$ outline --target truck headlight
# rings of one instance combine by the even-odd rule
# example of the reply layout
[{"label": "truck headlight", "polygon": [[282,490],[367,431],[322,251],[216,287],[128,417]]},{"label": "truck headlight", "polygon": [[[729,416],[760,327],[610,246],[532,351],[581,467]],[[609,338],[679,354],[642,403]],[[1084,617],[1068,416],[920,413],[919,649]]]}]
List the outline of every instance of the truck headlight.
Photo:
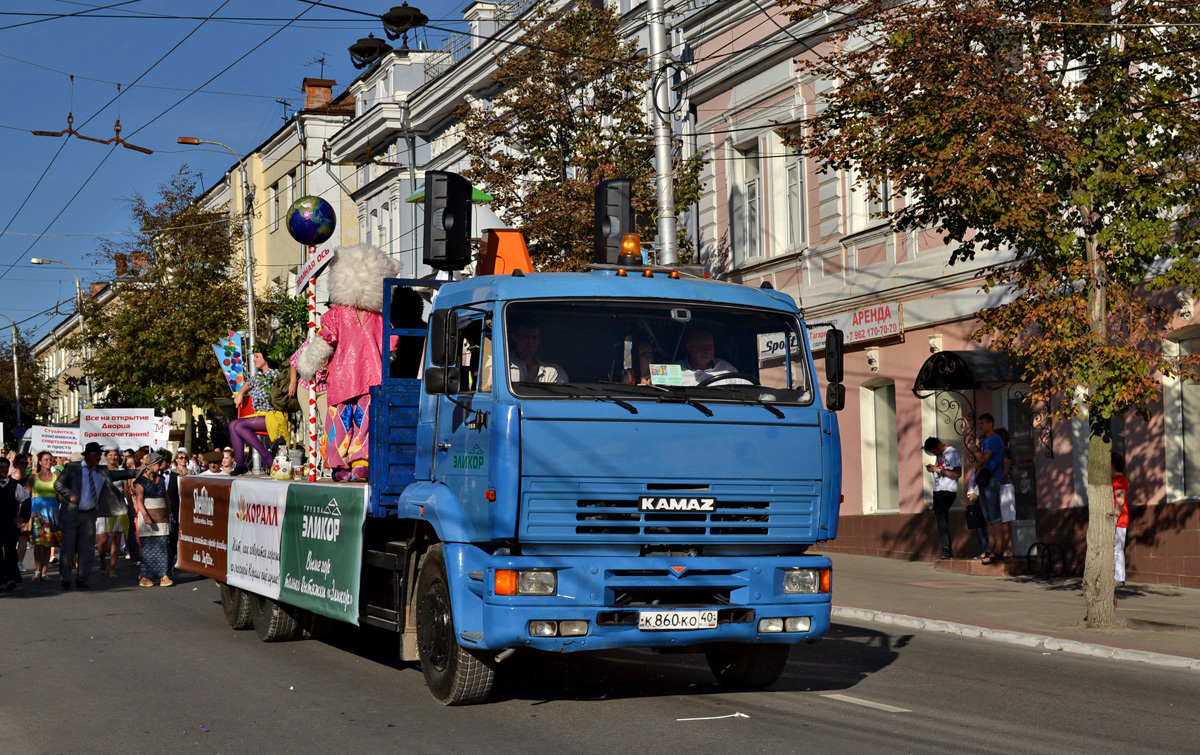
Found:
[{"label": "truck headlight", "polygon": [[495,570],[494,589],[496,595],[510,596],[515,595],[554,596],[557,592],[557,580],[555,571],[547,570]]},{"label": "truck headlight", "polygon": [[556,572],[541,570],[522,570],[518,572],[517,585],[517,595],[551,596],[556,594],[557,590]]},{"label": "truck headlight", "polygon": [[784,570],[783,590],[785,594],[814,594],[820,591],[821,583],[820,570],[808,568],[789,568]]}]

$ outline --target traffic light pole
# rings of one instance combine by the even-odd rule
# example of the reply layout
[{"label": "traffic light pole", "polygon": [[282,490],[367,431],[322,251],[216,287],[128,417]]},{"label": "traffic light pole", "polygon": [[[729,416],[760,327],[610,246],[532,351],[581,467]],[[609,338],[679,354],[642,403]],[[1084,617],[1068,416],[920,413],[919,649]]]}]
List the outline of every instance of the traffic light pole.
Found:
[{"label": "traffic light pole", "polygon": [[674,265],[678,263],[675,204],[674,198],[672,132],[670,121],[670,84],[667,67],[667,40],[663,0],[649,0],[648,9],[649,44],[651,59],[651,98],[653,106],[652,118],[654,125],[658,216],[657,233],[660,251],[658,263],[664,265]]}]

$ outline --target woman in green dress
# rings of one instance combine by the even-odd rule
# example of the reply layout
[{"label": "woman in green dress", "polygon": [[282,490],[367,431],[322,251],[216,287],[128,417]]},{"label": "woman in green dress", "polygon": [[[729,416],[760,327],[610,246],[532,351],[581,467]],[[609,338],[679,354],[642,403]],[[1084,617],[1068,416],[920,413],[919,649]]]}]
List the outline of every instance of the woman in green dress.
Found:
[{"label": "woman in green dress", "polygon": [[54,489],[54,483],[59,473],[54,467],[55,457],[50,451],[42,451],[37,454],[37,471],[27,477],[32,503],[31,541],[34,547],[35,572],[32,578],[36,581],[45,581],[52,548],[61,547],[62,532],[59,520],[59,504],[58,497]]}]

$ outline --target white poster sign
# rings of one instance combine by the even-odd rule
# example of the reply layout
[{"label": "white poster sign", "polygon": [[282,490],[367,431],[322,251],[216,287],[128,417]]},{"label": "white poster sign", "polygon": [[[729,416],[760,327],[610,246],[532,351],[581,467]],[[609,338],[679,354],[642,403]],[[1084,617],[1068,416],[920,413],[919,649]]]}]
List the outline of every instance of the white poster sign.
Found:
[{"label": "white poster sign", "polygon": [[80,415],[81,443],[98,442],[106,448],[135,448],[154,445],[154,409],[82,409]]},{"label": "white poster sign", "polygon": [[237,478],[233,482],[228,515],[228,545],[227,558],[228,584],[273,599],[279,598],[280,582],[280,544],[289,483],[272,480]]},{"label": "white poster sign", "polygon": [[316,275],[321,269],[332,261],[337,250],[332,247],[325,247],[316,252],[309,257],[308,261],[303,264],[299,270],[297,276],[296,288],[297,294],[303,293],[305,287],[310,279]]},{"label": "white poster sign", "polygon": [[155,418],[153,434],[153,440],[152,449],[164,448],[168,440],[171,429],[171,421],[169,417],[160,417]]},{"label": "white poster sign", "polygon": [[67,456],[77,452],[82,452],[82,445],[80,440],[81,432],[79,428],[69,427],[53,427],[35,426],[30,429],[31,434],[30,451],[35,454],[43,450],[48,451],[57,456]]},{"label": "white poster sign", "polygon": [[[894,301],[869,306],[827,317],[819,318],[823,322],[833,322],[837,328],[844,332],[846,344],[899,336],[903,330],[900,302]],[[815,328],[809,332],[810,345],[813,351],[823,350],[825,345],[826,328]]]}]

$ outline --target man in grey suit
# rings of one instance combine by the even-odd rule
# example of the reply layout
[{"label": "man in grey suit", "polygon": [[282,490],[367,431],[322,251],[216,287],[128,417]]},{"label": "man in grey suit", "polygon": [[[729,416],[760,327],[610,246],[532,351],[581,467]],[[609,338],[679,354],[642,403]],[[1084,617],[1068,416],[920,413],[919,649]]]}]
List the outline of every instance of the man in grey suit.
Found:
[{"label": "man in grey suit", "polygon": [[119,516],[127,510],[123,494],[112,482],[135,478],[141,470],[110,470],[100,463],[103,450],[99,443],[90,442],[85,446],[83,462],[69,462],[53,484],[60,499],[60,518],[63,528],[62,551],[60,557],[61,586],[64,590],[70,587],[75,555],[78,551],[78,572],[75,584],[79,589],[87,589],[95,552],[97,516]]}]

